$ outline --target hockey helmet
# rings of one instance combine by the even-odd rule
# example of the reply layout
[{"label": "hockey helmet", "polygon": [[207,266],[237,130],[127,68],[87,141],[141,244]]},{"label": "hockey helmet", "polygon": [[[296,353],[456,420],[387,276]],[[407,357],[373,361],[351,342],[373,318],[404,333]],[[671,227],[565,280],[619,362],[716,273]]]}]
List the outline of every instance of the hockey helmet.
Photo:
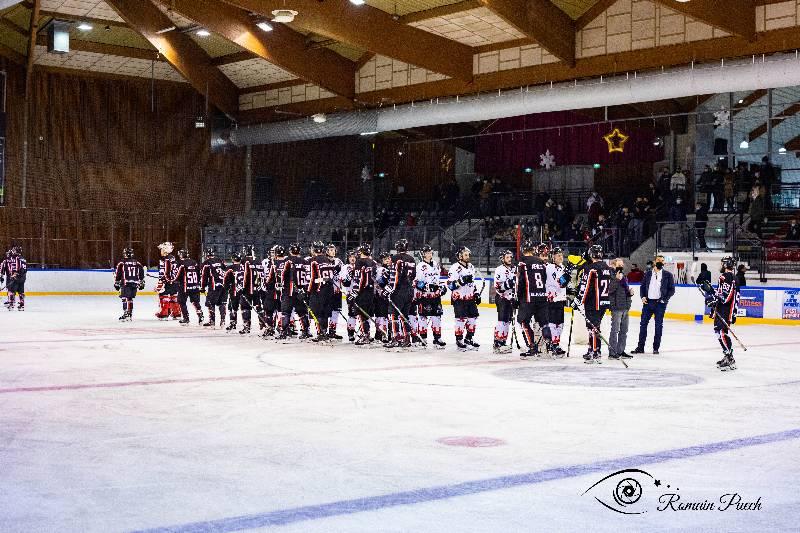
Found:
[{"label": "hockey helmet", "polygon": [[294,256],[300,255],[301,251],[301,246],[298,242],[294,242],[289,244],[289,253],[292,255],[296,255]]},{"label": "hockey helmet", "polygon": [[361,254],[366,256],[370,256],[372,252],[371,247],[371,245],[367,243],[362,243],[357,249],[357,251]]},{"label": "hockey helmet", "polygon": [[402,238],[395,242],[395,249],[399,252],[406,252],[408,249],[408,240],[404,238]]},{"label": "hockey helmet", "polygon": [[204,256],[207,258],[212,258],[216,256],[214,249],[215,248],[210,247],[206,247],[204,250]]},{"label": "hockey helmet", "polygon": [[310,247],[312,252],[316,254],[320,254],[324,252],[326,247],[325,248],[325,244],[321,241],[314,241]]},{"label": "hockey helmet", "polygon": [[548,256],[550,253],[550,247],[547,243],[541,242],[536,248],[536,252],[541,256]]},{"label": "hockey helmet", "polygon": [[133,258],[134,256],[134,251],[131,247],[127,247],[123,249],[122,254],[123,258],[128,259]]},{"label": "hockey helmet", "polygon": [[536,247],[531,239],[527,239],[522,242],[521,249],[524,252],[530,252],[535,251]]},{"label": "hockey helmet", "polygon": [[457,253],[457,259],[460,261],[464,259],[466,257],[467,262],[468,261],[471,253],[471,250],[467,247],[463,245],[458,248]]},{"label": "hockey helmet", "polygon": [[243,258],[254,258],[255,256],[255,250],[253,245],[243,245],[240,253]]},{"label": "hockey helmet", "polygon": [[721,259],[721,265],[724,269],[728,269],[732,270],[735,269],[736,265],[736,260],[734,257],[730,256],[726,256]]},{"label": "hockey helmet", "polygon": [[354,257],[357,255],[357,250],[355,249],[349,249],[347,252],[347,258]]},{"label": "hockey helmet", "polygon": [[433,251],[432,247],[429,245],[423,245],[420,251],[423,255],[430,252],[432,253]]},{"label": "hockey helmet", "polygon": [[240,263],[242,258],[240,254],[235,252],[234,251],[231,255],[231,260],[235,263]]},{"label": "hockey helmet", "polygon": [[550,251],[551,255],[553,255],[554,256],[558,254],[563,254],[564,252],[562,248],[558,246],[556,246]]},{"label": "hockey helmet", "polygon": [[505,249],[499,256],[500,261],[506,264],[506,260],[510,255],[510,259],[509,263],[514,260],[513,259],[514,254],[512,250],[508,249]]},{"label": "hockey helmet", "polygon": [[282,245],[276,245],[272,247],[272,251],[273,251],[276,257],[284,257],[286,254],[286,250],[284,246]]},{"label": "hockey helmet", "polygon": [[381,252],[379,255],[379,259],[382,263],[383,262],[388,259],[391,259],[391,255],[387,252]]},{"label": "hockey helmet", "polygon": [[185,249],[180,249],[177,253],[179,259],[181,259],[181,260],[189,258],[189,252]]},{"label": "hockey helmet", "polygon": [[588,252],[588,256],[592,259],[598,260],[604,257],[603,249],[601,245],[596,244],[589,247]]},{"label": "hockey helmet", "polygon": [[22,246],[20,245],[16,245],[12,247],[11,251],[13,255],[21,256],[23,251]]},{"label": "hockey helmet", "polygon": [[171,242],[167,241],[158,245],[157,248],[163,253],[169,254],[173,252],[174,250],[174,244]]}]

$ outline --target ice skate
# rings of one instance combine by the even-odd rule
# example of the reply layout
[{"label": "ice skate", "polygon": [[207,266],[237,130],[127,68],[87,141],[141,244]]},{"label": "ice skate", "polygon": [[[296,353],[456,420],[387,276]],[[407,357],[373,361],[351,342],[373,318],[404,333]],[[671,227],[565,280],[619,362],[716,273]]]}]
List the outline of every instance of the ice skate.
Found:
[{"label": "ice skate", "polygon": [[244,324],[243,328],[239,331],[239,334],[242,335],[249,335],[251,331],[251,325],[249,324]]},{"label": "ice skate", "polygon": [[237,328],[237,324],[236,321],[232,321],[225,329],[225,330],[227,333],[231,333],[235,332]]},{"label": "ice skate", "polygon": [[437,349],[444,349],[446,346],[446,342],[442,341],[441,338],[442,337],[434,336],[434,338],[432,342],[434,348]]},{"label": "ice skate", "polygon": [[493,347],[493,353],[498,355],[507,354],[512,351],[511,347],[501,341],[495,341]]},{"label": "ice skate", "polygon": [[728,371],[732,371],[736,370],[736,364],[735,360],[732,355],[726,355],[726,356],[719,367],[720,370],[724,372]]}]

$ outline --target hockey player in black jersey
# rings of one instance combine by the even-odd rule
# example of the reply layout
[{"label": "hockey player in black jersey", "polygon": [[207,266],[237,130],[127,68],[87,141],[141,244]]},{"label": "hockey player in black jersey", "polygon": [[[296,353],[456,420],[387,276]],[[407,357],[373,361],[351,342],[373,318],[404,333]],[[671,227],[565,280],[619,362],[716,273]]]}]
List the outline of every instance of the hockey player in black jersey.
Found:
[{"label": "hockey player in black jersey", "polygon": [[189,323],[189,314],[187,304],[187,300],[191,302],[197,314],[198,323],[202,325],[204,318],[200,301],[200,269],[198,263],[194,259],[190,258],[188,251],[183,249],[178,251],[178,265],[173,277],[169,281],[177,284],[177,298],[180,308],[182,317],[179,323],[184,325]]},{"label": "hockey player in black jersey", "polygon": [[386,289],[392,274],[392,270],[391,255],[385,251],[379,254],[379,261],[376,265],[375,276],[375,288],[374,311],[376,326],[375,340],[387,343],[390,341],[388,322],[389,310],[388,293]]},{"label": "hockey player in black jersey", "polygon": [[329,340],[328,331],[328,326],[333,307],[334,290],[333,285],[333,278],[338,272],[338,267],[326,254],[326,247],[322,241],[316,241],[311,245],[313,255],[309,261],[309,268],[310,276],[307,290],[309,297],[309,307],[314,316],[318,330],[313,342],[323,342]]},{"label": "hockey player in black jersey", "polygon": [[137,295],[137,291],[144,289],[145,283],[145,278],[144,267],[134,257],[134,252],[132,248],[125,248],[122,252],[123,259],[118,263],[115,269],[114,288],[119,291],[119,296],[121,300],[123,309],[123,314],[119,318],[120,321],[132,321],[133,301]]},{"label": "hockey player in black jersey", "polygon": [[15,298],[19,297],[18,304],[18,311],[24,311],[25,305],[25,285],[27,273],[27,263],[22,254],[22,246],[16,245],[7,252],[5,261],[3,261],[0,277],[6,277],[6,286],[8,298],[4,305],[11,311],[14,310]]},{"label": "hockey player in black jersey", "polygon": [[242,246],[242,267],[243,273],[242,288],[239,297],[239,301],[243,322],[243,326],[239,333],[243,335],[249,334],[251,330],[251,315],[254,310],[258,314],[260,310],[260,295],[258,292],[261,281],[261,277],[260,272],[261,266],[260,262],[256,261],[254,247],[250,245]]},{"label": "hockey player in black jersey", "polygon": [[519,354],[523,359],[532,356],[536,356],[538,352],[534,331],[530,321],[534,319],[540,328],[549,354],[553,355],[552,337],[549,325],[549,308],[546,287],[547,276],[546,269],[546,263],[539,257],[548,255],[549,247],[544,243],[535,245],[528,239],[522,246],[523,256],[517,265],[516,282],[517,295],[519,306],[517,321],[521,328],[529,351]]},{"label": "hockey player in black jersey", "polygon": [[276,245],[271,248],[269,258],[265,258],[262,262],[262,266],[264,274],[262,307],[266,324],[262,337],[265,339],[275,334],[276,326],[276,315],[280,310],[280,294],[278,282],[277,263],[285,261],[286,255],[285,248],[281,245]]},{"label": "hockey player in black jersey", "polygon": [[288,336],[289,324],[293,311],[298,315],[301,325],[301,332],[298,338],[302,340],[310,338],[309,321],[307,310],[307,294],[305,288],[307,284],[306,276],[304,271],[306,262],[300,255],[302,249],[298,243],[291,243],[289,247],[289,257],[284,261],[275,265],[278,267],[279,283],[282,288],[281,295],[281,332],[278,339],[285,340]]},{"label": "hockey player in black jersey", "polygon": [[393,339],[388,347],[395,347],[406,348],[411,346],[411,336],[416,334],[413,330],[414,324],[410,323],[410,316],[413,312],[413,286],[416,273],[416,263],[412,256],[408,254],[408,240],[400,239],[395,244],[396,253],[392,258],[392,277],[386,287],[388,293],[389,303],[390,325],[392,332]]},{"label": "hockey player in black jersey", "polygon": [[[337,333],[337,327],[342,308],[342,297],[343,281],[345,278],[345,266],[342,260],[337,256],[338,250],[335,244],[329,243],[326,249],[326,254],[333,266],[333,273],[332,284],[333,292],[331,310],[331,314],[328,321],[328,330],[327,334],[329,338],[342,341],[343,337]],[[350,261],[350,251],[348,254],[348,261]],[[353,340],[351,336],[350,340]]]},{"label": "hockey player in black jersey", "polygon": [[229,325],[224,329],[229,333],[236,331],[237,326],[238,313],[240,304],[240,294],[243,287],[244,277],[244,271],[242,263],[242,259],[239,253],[232,253],[231,258],[232,264],[226,269],[223,279],[223,285],[228,294]]},{"label": "hockey player in black jersey", "polygon": [[[599,245],[594,245],[589,248],[588,253],[590,260],[582,276],[578,291],[578,295],[586,317],[590,343],[588,351],[584,356],[584,363],[602,363],[600,331],[602,320],[610,305],[610,298],[609,289],[613,275],[611,268],[603,261],[603,248]],[[576,301],[573,306],[577,305]]]},{"label": "hockey player in black jersey", "polygon": [[718,368],[723,371],[731,371],[736,369],[736,362],[733,356],[733,346],[729,334],[731,325],[736,322],[739,299],[739,289],[734,272],[736,262],[733,257],[727,256],[721,260],[721,271],[716,292],[708,281],[699,287],[705,293],[706,304],[710,309],[710,315],[714,320],[714,329],[723,351],[723,358],[717,362]]},{"label": "hockey player in black jersey", "polygon": [[220,315],[220,327],[224,326],[225,321],[227,294],[224,285],[224,278],[227,267],[221,259],[216,257],[215,251],[211,248],[206,248],[205,253],[205,259],[201,267],[200,283],[201,289],[206,292],[205,305],[209,313],[208,321],[202,326],[214,328],[216,324],[216,311],[218,308]]},{"label": "hockey player in black jersey", "polygon": [[371,257],[371,245],[363,244],[357,248],[358,256],[353,267],[352,277],[347,294],[348,307],[352,309],[357,314],[361,333],[355,344],[360,346],[369,345],[372,341],[370,334],[370,317],[375,314],[374,308],[375,298],[375,279],[376,263]]}]

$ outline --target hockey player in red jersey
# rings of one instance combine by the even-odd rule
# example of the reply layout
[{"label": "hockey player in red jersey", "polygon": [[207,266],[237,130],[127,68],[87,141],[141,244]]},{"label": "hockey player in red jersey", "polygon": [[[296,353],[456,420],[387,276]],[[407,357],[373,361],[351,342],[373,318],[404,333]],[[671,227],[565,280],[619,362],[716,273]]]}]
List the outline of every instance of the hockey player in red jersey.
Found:
[{"label": "hockey player in red jersey", "polygon": [[611,268],[603,260],[603,248],[599,245],[594,245],[589,248],[590,261],[582,277],[578,291],[580,302],[584,308],[590,340],[590,346],[584,357],[584,363],[602,363],[600,331],[602,320],[610,305],[610,296],[609,289],[613,275]]},{"label": "hockey player in red jersey", "polygon": [[736,369],[736,362],[733,356],[733,347],[730,336],[730,326],[736,322],[739,299],[739,289],[734,272],[736,262],[733,257],[727,256],[721,260],[721,271],[716,292],[708,281],[700,286],[706,298],[706,304],[710,309],[710,315],[714,320],[714,329],[723,351],[723,358],[716,363],[720,371],[731,371]]},{"label": "hockey player in red jersey", "polygon": [[115,269],[114,288],[119,291],[119,296],[122,302],[123,313],[119,318],[120,321],[131,321],[134,306],[133,301],[137,295],[137,291],[144,289],[145,283],[144,266],[134,258],[134,252],[132,248],[125,248],[122,253],[123,258],[117,265]]}]

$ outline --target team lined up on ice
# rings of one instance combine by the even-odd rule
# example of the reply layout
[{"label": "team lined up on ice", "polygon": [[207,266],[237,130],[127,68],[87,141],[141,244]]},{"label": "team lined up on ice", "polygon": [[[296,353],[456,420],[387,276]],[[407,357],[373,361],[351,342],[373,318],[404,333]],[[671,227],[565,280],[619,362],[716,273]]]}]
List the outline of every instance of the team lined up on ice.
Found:
[{"label": "team lined up on ice", "polygon": [[[156,316],[160,319],[174,318],[189,324],[188,301],[195,307],[198,321],[206,327],[224,326],[228,315],[227,332],[236,331],[241,314],[243,335],[250,334],[252,317],[255,312],[263,338],[287,342],[293,337],[320,342],[344,339],[337,332],[344,294],[347,305],[347,331],[349,341],[359,346],[382,345],[395,350],[427,346],[430,327],[435,348],[444,348],[441,325],[442,297],[449,289],[454,310],[456,347],[461,351],[479,349],[474,337],[485,283],[478,289],[469,249],[462,246],[444,284],[440,279],[441,267],[433,261],[433,250],[427,245],[420,250],[421,261],[416,261],[409,253],[407,240],[395,242],[396,254],[381,253],[375,261],[368,243],[346,253],[346,263],[339,259],[335,245],[315,241],[304,258],[299,244],[273,246],[263,260],[257,260],[252,245],[233,255],[228,265],[209,248],[201,265],[181,249],[176,260],[171,243],[162,243],[158,287],[160,308]],[[561,341],[566,305],[582,308],[591,342],[584,359],[588,363],[601,363],[601,323],[610,303],[609,296],[616,275],[603,259],[603,249],[595,244],[582,256],[571,256],[566,262],[563,250],[527,241],[521,246],[522,256],[518,261],[510,250],[503,252],[494,276],[496,316],[493,352],[507,354],[518,323],[526,348],[521,357],[540,356],[539,343],[549,357],[564,357]],[[715,326],[726,357],[734,361],[726,327],[735,319],[738,289],[723,270],[718,291],[706,286],[709,303],[729,319]],[[133,257],[132,250],[126,249],[114,275],[125,310],[120,320],[131,319],[133,297],[144,281],[144,269]],[[200,292],[206,293],[207,322],[200,303]],[[623,352],[609,355],[615,359],[633,357]],[[735,264],[732,258],[725,258],[723,265]],[[317,335],[310,333],[312,321]],[[538,340],[533,324],[538,325]]]},{"label": "team lined up on ice", "polygon": [[18,299],[17,309],[24,312],[25,302],[25,285],[27,274],[27,263],[22,254],[22,246],[16,245],[10,248],[6,253],[4,258],[0,263],[0,290],[7,290],[8,297],[4,304],[9,311],[13,310]]}]

